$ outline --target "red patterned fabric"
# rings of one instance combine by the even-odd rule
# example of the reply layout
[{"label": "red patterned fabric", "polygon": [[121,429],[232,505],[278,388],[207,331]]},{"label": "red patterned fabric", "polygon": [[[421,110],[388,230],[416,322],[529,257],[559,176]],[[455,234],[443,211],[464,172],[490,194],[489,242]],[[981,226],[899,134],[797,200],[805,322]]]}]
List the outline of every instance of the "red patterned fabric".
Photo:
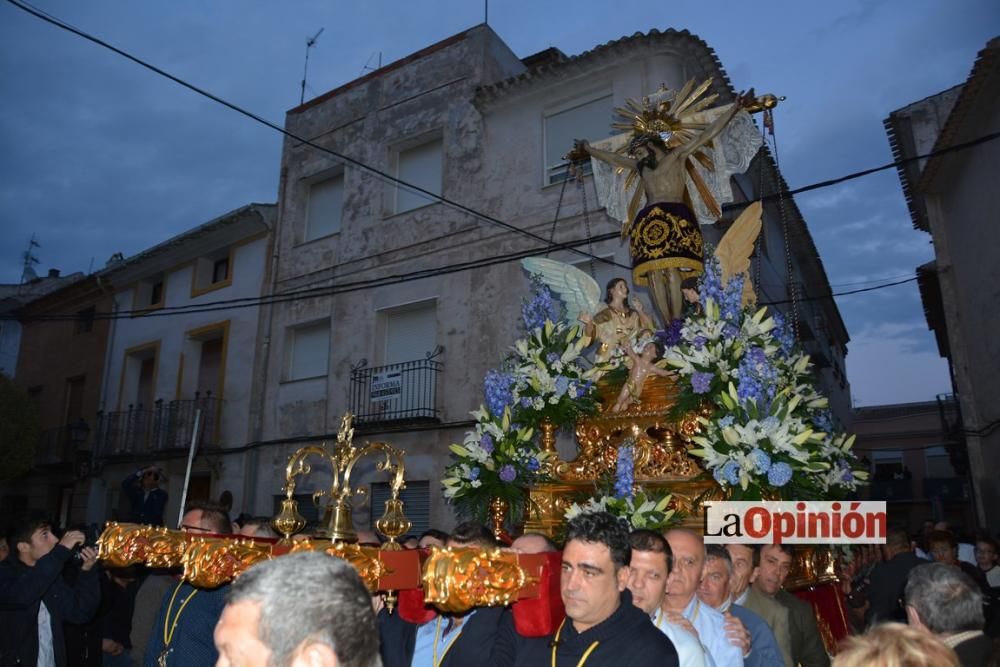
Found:
[{"label": "red patterned fabric", "polygon": [[838,643],[850,633],[850,626],[844,599],[838,583],[825,583],[794,591],[794,595],[811,604],[817,613],[817,624],[828,653],[835,655]]}]

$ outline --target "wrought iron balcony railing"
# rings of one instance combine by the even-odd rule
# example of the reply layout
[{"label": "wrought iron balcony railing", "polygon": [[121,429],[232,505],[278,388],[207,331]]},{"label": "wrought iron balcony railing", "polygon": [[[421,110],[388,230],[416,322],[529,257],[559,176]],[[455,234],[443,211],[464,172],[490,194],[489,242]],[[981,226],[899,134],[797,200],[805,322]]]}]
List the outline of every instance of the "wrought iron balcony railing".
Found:
[{"label": "wrought iron balcony railing", "polygon": [[188,448],[193,435],[197,410],[201,408],[200,434],[199,445],[217,445],[216,429],[222,404],[222,400],[212,397],[209,392],[204,396],[198,396],[194,399],[169,401],[157,400],[151,409],[146,409],[141,405],[130,405],[128,410],[98,414],[95,454],[98,458]]},{"label": "wrought iron balcony railing", "polygon": [[351,376],[350,401],[351,411],[355,414],[354,421],[358,425],[391,422],[439,422],[439,412],[436,402],[436,383],[443,364],[433,358],[442,352],[439,347],[424,359],[370,368],[366,367],[367,361],[363,360],[352,368]]}]

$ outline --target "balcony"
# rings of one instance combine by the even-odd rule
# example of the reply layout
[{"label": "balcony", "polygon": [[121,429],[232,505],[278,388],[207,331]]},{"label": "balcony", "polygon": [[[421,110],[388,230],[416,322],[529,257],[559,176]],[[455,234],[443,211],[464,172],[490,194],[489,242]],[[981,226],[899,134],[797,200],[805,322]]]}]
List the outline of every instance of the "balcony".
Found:
[{"label": "balcony", "polygon": [[368,368],[365,359],[351,369],[350,408],[354,416],[354,424],[367,425],[391,423],[439,423],[439,411],[436,406],[436,383],[443,364],[433,358],[439,352],[440,348],[434,354],[423,359],[384,366]]},{"label": "balcony", "polygon": [[75,465],[78,461],[78,455],[87,447],[90,428],[85,420],[81,419],[74,423],[41,431],[35,449],[35,465],[41,467],[64,466]]},{"label": "balcony", "polygon": [[193,436],[197,411],[201,410],[199,446],[218,445],[216,429],[222,404],[221,400],[208,395],[189,400],[156,401],[152,409],[146,409],[141,405],[130,405],[128,410],[98,414],[95,454],[98,458],[149,453],[189,448]]}]

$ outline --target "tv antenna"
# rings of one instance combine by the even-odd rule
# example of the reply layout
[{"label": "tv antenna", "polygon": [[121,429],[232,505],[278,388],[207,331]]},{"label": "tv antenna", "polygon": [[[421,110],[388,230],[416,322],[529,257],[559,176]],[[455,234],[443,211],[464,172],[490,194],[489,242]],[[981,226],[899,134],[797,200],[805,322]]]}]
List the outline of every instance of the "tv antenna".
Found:
[{"label": "tv antenna", "polygon": [[40,243],[38,243],[34,234],[32,234],[28,247],[22,254],[23,266],[21,284],[29,282],[37,277],[33,267],[40,261],[34,253],[34,248],[41,248]]},{"label": "tv antenna", "polygon": [[304,102],[304,98],[306,87],[307,74],[310,49],[315,46],[318,39],[324,30],[322,26],[316,34],[306,40],[306,48],[304,69],[303,78],[301,82],[300,106]]}]

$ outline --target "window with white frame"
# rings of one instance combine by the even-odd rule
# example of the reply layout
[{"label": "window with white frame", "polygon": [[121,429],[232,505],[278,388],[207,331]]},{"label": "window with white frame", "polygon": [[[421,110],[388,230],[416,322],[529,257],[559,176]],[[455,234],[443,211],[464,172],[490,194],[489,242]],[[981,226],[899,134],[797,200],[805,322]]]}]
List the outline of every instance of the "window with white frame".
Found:
[{"label": "window with white frame", "polygon": [[[568,163],[562,158],[573,149],[574,140],[585,139],[592,142],[606,138],[612,134],[611,124],[613,111],[612,95],[608,94],[600,97],[546,113],[544,120],[544,158],[545,184],[559,183],[568,177]],[[588,160],[583,167],[589,172],[590,164]]]},{"label": "window with white frame", "polygon": [[[395,164],[394,175],[401,181],[421,188],[437,195],[442,194],[443,166],[443,143],[441,137],[437,137],[432,140],[398,150],[394,158]],[[422,193],[402,186],[393,187],[394,197],[391,208],[394,215],[425,206],[437,201]]]},{"label": "window with white frame", "polygon": [[303,241],[310,241],[338,233],[341,229],[343,204],[344,174],[340,173],[331,177],[311,183],[309,187],[307,215],[304,237]]},{"label": "window with white frame", "polygon": [[286,380],[294,380],[324,376],[328,373],[330,338],[330,326],[328,321],[325,320],[313,323],[290,328],[286,337]]}]

